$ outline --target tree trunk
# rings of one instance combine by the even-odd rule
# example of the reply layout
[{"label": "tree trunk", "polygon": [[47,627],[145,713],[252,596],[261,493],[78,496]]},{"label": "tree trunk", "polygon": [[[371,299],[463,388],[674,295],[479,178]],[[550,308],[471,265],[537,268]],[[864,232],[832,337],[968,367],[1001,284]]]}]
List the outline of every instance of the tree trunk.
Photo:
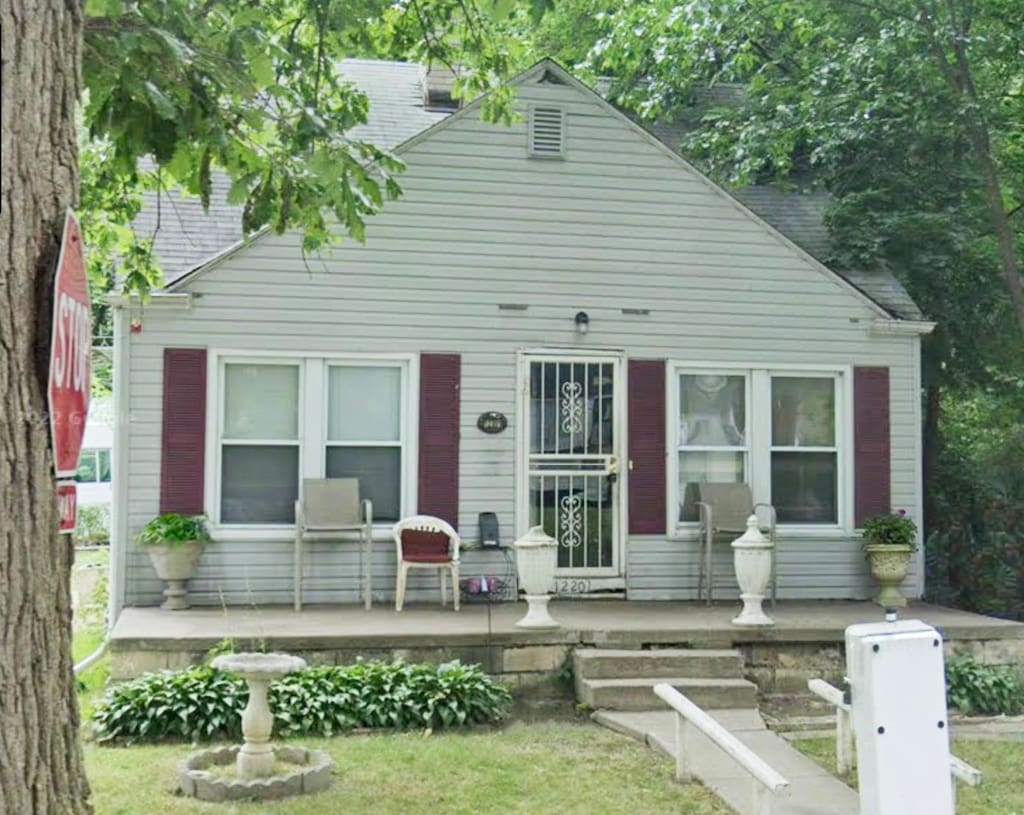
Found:
[{"label": "tree trunk", "polygon": [[988,130],[982,122],[971,122],[968,126],[968,130],[985,185],[986,197],[989,205],[1004,277],[1021,335],[1024,341],[1024,295],[1012,224],[1003,202],[1002,191],[997,169],[992,154]]},{"label": "tree trunk", "polygon": [[935,529],[938,518],[935,497],[937,475],[936,471],[940,447],[941,390],[938,384],[930,384],[925,391],[925,417],[923,431],[923,484],[924,498],[923,502],[924,514],[922,531],[925,541]]},{"label": "tree trunk", "polygon": [[46,403],[46,375],[56,253],[66,208],[74,203],[78,186],[75,113],[80,87],[82,9],[78,0],[0,0],[2,35],[2,163],[0,167],[0,423],[0,813],[7,815],[77,815],[91,812],[78,737],[78,717],[71,660],[70,572],[73,552],[69,537],[57,534],[57,516]]}]

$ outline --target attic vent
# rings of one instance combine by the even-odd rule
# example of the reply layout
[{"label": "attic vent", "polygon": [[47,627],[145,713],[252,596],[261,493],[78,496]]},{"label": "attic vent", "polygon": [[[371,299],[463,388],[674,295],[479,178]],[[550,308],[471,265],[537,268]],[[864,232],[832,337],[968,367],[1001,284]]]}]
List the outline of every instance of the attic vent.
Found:
[{"label": "attic vent", "polygon": [[531,156],[560,158],[564,156],[565,150],[565,112],[563,108],[557,107],[542,107],[538,106],[531,109],[529,133],[529,151]]}]

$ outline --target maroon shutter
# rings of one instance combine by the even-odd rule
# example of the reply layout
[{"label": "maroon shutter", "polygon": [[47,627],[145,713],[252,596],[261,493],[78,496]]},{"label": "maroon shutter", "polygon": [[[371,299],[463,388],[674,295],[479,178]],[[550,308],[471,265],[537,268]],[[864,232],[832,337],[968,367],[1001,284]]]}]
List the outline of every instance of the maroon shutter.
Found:
[{"label": "maroon shutter", "polygon": [[666,530],[666,419],[665,362],[661,360],[630,360],[628,375],[628,445],[631,468],[628,474],[629,494],[629,533],[634,534],[664,534]]},{"label": "maroon shutter", "polygon": [[459,354],[422,354],[420,360],[419,449],[418,473],[419,477],[419,513],[442,518],[457,527],[459,487],[460,397],[461,362]]},{"label": "maroon shutter", "polygon": [[160,511],[196,515],[204,513],[204,487],[207,353],[205,349],[193,348],[177,349],[168,347],[164,352],[162,451],[161,462]]},{"label": "maroon shutter", "polygon": [[855,526],[860,527],[863,521],[870,516],[891,511],[890,430],[889,403],[889,369],[884,367],[856,367],[854,371],[854,446],[855,490]]}]

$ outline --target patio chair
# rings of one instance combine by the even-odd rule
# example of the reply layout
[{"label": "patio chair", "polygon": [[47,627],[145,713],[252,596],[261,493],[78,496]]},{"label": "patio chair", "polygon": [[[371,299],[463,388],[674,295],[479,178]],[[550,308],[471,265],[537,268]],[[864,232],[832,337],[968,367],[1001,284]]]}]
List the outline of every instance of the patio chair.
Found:
[{"label": "patio chair", "polygon": [[768,513],[768,525],[761,525],[761,531],[767,534],[772,543],[771,602],[775,605],[777,584],[776,511],[772,505],[765,503],[754,503],[749,485],[742,483],[702,483],[698,485],[699,499],[696,504],[699,510],[701,538],[703,547],[698,585],[698,599],[705,599],[704,587],[708,606],[712,603],[714,582],[712,543],[717,539],[731,542],[746,531],[748,517],[760,508],[766,509]]},{"label": "patio chair", "polygon": [[365,608],[369,611],[372,601],[372,534],[373,514],[372,503],[368,500],[360,501],[359,480],[352,478],[304,479],[301,498],[295,502],[294,609],[299,612],[302,607],[302,586],[304,575],[303,561],[306,535],[313,533],[319,537],[333,533],[357,533],[360,546],[360,566],[362,589]]},{"label": "patio chair", "polygon": [[400,612],[404,604],[409,569],[434,569],[439,571],[442,607],[447,604],[446,572],[451,572],[454,610],[458,612],[460,603],[459,564],[460,538],[454,528],[442,519],[431,516],[417,515],[399,521],[392,529],[396,545],[397,579],[395,597],[395,609]]}]

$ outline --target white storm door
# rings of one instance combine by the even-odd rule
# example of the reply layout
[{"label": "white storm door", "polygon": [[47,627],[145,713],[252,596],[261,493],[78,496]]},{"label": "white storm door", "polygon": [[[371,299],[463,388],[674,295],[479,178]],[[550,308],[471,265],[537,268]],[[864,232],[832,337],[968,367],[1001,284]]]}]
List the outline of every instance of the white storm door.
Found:
[{"label": "white storm door", "polygon": [[621,361],[618,357],[600,356],[537,355],[524,357],[524,387],[525,465],[520,469],[526,483],[520,485],[520,494],[526,498],[525,516],[530,526],[540,525],[558,541],[557,578],[613,578],[621,575],[621,531],[620,424],[622,412],[619,382]]}]

